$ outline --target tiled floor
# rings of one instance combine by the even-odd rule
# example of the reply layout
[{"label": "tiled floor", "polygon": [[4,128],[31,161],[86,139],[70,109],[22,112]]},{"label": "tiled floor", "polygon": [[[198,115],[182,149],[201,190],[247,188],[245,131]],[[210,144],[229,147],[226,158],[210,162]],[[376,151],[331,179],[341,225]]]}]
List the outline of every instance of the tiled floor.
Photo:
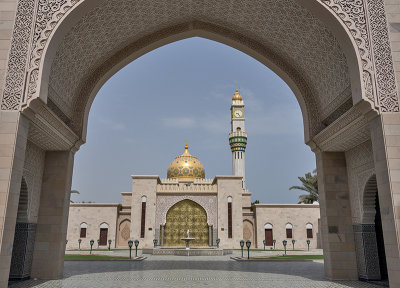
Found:
[{"label": "tiled floor", "polygon": [[363,282],[342,281],[334,282],[324,280],[323,261],[307,262],[239,262],[231,260],[229,256],[207,257],[161,256],[150,256],[145,260],[140,262],[118,261],[65,261],[64,279],[60,280],[47,281],[31,280],[11,285],[12,288],[25,288],[29,287],[42,288],[88,288],[111,287],[115,288],[126,287],[228,287],[288,287],[293,288],[298,287],[317,288],[321,287],[332,288],[343,288],[347,287],[358,288],[381,287]]}]

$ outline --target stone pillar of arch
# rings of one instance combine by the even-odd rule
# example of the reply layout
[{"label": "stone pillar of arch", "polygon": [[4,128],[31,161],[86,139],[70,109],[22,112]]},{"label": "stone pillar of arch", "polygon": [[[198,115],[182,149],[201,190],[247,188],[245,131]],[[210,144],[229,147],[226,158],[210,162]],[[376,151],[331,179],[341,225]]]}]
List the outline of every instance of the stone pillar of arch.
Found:
[{"label": "stone pillar of arch", "polygon": [[18,206],[22,177],[29,126],[29,121],[18,112],[14,111],[0,111],[0,117],[1,121],[0,130],[0,152],[1,156],[0,163],[1,168],[0,179],[0,287],[6,287],[8,282],[12,252]]},{"label": "stone pillar of arch", "polygon": [[400,230],[400,153],[400,113],[384,113],[372,120],[370,125],[373,150],[380,207],[383,231],[387,265],[390,285],[394,287],[400,287],[400,242],[399,238]]},{"label": "stone pillar of arch", "polygon": [[354,237],[352,224],[348,182],[345,154],[342,152],[316,152],[318,175],[318,186],[319,190],[322,228],[321,226],[324,252],[324,263],[325,273],[328,278],[337,280],[339,279],[354,280],[358,280],[357,265],[355,252]]},{"label": "stone pillar of arch", "polygon": [[34,249],[31,278],[48,279],[57,279],[62,277],[66,242],[67,226],[69,212],[70,194],[71,188],[74,157],[74,153],[70,151],[48,151],[46,153],[39,212],[36,233],[36,240]]}]

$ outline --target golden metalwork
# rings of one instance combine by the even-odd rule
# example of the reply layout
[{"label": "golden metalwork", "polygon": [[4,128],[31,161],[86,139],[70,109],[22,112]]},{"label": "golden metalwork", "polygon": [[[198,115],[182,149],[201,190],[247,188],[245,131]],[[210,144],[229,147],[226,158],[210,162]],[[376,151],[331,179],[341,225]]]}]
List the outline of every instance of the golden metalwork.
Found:
[{"label": "golden metalwork", "polygon": [[190,237],[196,239],[189,244],[192,246],[209,246],[209,233],[207,221],[207,215],[205,209],[195,202],[190,200],[182,200],[170,208],[166,216],[166,223],[164,233],[164,246],[185,246],[185,242],[180,239],[182,238],[186,238],[187,234],[186,233],[189,228],[190,231]]},{"label": "golden metalwork", "polygon": [[188,146],[186,142],[184,153],[182,155],[175,158],[168,168],[167,173],[167,178],[172,179],[188,180],[199,179],[205,179],[205,171],[204,167],[198,159],[197,157],[191,155],[188,150]]},{"label": "golden metalwork", "polygon": [[237,88],[232,98],[233,101],[242,101],[242,97]]}]

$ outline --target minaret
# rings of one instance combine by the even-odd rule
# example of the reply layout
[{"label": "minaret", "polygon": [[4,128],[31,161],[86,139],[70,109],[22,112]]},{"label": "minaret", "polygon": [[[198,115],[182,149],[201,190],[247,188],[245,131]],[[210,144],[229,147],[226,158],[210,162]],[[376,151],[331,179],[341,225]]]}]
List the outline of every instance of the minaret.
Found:
[{"label": "minaret", "polygon": [[238,88],[232,97],[231,114],[231,132],[229,135],[229,142],[232,152],[232,171],[233,175],[238,176],[243,176],[243,181],[242,185],[245,189],[245,150],[247,142],[247,135],[245,131],[244,105],[242,97],[238,91]]}]

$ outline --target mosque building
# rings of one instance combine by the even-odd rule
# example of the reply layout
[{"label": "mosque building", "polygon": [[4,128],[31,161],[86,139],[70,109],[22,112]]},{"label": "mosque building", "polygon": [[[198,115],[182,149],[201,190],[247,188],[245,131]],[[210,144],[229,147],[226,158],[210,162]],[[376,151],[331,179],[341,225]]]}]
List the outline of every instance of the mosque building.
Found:
[{"label": "mosque building", "polygon": [[275,242],[276,248],[282,248],[282,241],[287,240],[290,246],[294,239],[297,248],[307,248],[307,240],[310,240],[310,248],[316,248],[320,246],[318,223],[320,216],[319,204],[251,204],[251,193],[246,189],[245,170],[245,155],[247,136],[245,128],[244,105],[242,96],[237,89],[232,98],[231,111],[231,131],[229,135],[229,142],[232,153],[232,175],[216,176],[212,179],[205,179],[205,168],[196,156],[192,156],[186,143],[183,154],[172,161],[167,170],[167,179],[162,179],[156,175],[132,175],[132,192],[122,192],[122,200],[120,204],[98,203],[72,203],[70,207],[67,237],[67,249],[77,249],[81,238],[80,249],[88,248],[90,240],[98,241],[99,246],[107,246],[110,239],[112,248],[127,248],[129,240],[140,240],[140,247],[147,248],[153,247],[155,238],[159,247],[185,247],[185,242],[181,240],[190,230],[190,237],[196,238],[190,246],[205,247],[215,247],[219,238],[221,248],[239,248],[240,240],[251,240],[253,248],[262,248],[264,239],[268,250]]}]

